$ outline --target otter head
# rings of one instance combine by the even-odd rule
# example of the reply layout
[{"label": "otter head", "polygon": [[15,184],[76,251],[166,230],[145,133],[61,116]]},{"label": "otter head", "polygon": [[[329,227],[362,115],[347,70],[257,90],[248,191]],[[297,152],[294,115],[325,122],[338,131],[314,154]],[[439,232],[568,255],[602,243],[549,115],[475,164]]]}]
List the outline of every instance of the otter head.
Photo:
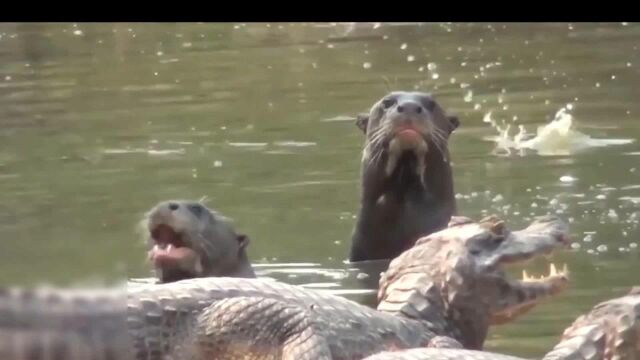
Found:
[{"label": "otter head", "polygon": [[550,264],[550,274],[545,277],[535,278],[523,273],[523,280],[510,279],[503,268],[509,264],[523,262],[538,256],[549,255],[555,250],[569,246],[568,225],[555,217],[540,217],[523,230],[509,231],[501,220],[493,216],[476,222],[460,217],[454,217],[448,228],[419,239],[414,246],[392,261],[386,273],[381,277],[378,298],[380,302],[378,309],[384,311],[393,311],[409,317],[427,319],[433,324],[438,325],[450,332],[457,333],[457,338],[466,348],[481,349],[490,325],[506,323],[529,311],[544,298],[560,293],[568,284],[567,269],[558,271],[554,265]]},{"label": "otter head", "polygon": [[150,247],[149,258],[152,263],[161,282],[171,282],[189,278],[209,276],[234,276],[240,266],[249,266],[246,257],[246,248],[249,243],[249,238],[242,234],[237,234],[226,218],[196,201],[181,201],[177,200],[161,202],[154,207],[146,214],[143,224],[148,234],[147,238]]},{"label": "otter head", "polygon": [[365,134],[367,138],[363,154],[363,162],[383,161],[385,176],[390,177],[395,173],[401,173],[405,167],[417,176],[424,183],[424,172],[429,165],[429,161],[448,161],[447,141],[450,135],[459,125],[459,119],[455,116],[447,115],[441,107],[431,95],[420,92],[399,92],[390,93],[373,105],[369,114],[357,116],[356,124]]}]

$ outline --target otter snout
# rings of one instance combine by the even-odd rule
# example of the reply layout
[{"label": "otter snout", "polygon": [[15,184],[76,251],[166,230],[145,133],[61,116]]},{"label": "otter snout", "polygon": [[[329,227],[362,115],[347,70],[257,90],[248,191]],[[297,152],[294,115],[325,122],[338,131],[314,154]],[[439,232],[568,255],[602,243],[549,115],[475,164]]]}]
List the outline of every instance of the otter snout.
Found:
[{"label": "otter snout", "polygon": [[423,106],[419,103],[415,101],[411,100],[404,100],[406,101],[399,102],[396,108],[396,112],[407,115],[408,116],[414,115],[418,115],[424,112],[425,110]]}]

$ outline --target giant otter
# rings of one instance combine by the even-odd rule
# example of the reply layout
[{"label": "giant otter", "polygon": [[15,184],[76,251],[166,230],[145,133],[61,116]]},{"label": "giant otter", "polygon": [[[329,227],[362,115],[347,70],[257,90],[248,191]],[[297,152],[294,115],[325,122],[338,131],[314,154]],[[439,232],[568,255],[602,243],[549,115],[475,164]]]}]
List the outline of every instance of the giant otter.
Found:
[{"label": "giant otter", "polygon": [[242,234],[237,234],[227,219],[220,214],[195,201],[177,201],[165,201],[158,204],[147,213],[142,223],[148,232],[149,258],[154,267],[159,281],[163,283],[182,280],[190,278],[219,276],[232,277],[256,277],[246,254],[246,248],[249,243],[249,238]]},{"label": "giant otter", "polygon": [[456,211],[452,172],[449,162],[448,137],[459,125],[458,117],[447,114],[431,95],[419,92],[392,92],[374,104],[368,115],[359,115],[356,124],[366,135],[362,159],[361,180],[361,202],[353,235],[349,261],[358,261],[388,259],[394,258],[411,246],[417,239],[446,227],[450,218]]}]

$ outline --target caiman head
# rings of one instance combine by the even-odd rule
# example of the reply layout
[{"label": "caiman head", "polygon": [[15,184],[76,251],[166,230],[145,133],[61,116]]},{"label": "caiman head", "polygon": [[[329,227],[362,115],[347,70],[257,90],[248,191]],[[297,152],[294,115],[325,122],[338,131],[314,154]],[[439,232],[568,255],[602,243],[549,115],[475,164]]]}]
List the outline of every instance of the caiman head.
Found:
[{"label": "caiman head", "polygon": [[524,272],[522,280],[509,279],[504,270],[505,265],[521,262],[542,255],[550,255],[554,250],[567,246],[570,242],[567,224],[557,218],[549,216],[538,218],[526,228],[518,231],[510,231],[499,218],[492,216],[477,222],[461,217],[454,217],[449,224],[448,228],[420,239],[413,246],[391,262],[387,271],[382,275],[378,294],[379,310],[428,322],[436,331],[455,338],[467,348],[481,349],[490,325],[508,322],[532,309],[541,299],[560,293],[568,285],[568,274],[566,268],[560,271],[551,263],[549,276],[538,278],[531,277]]}]

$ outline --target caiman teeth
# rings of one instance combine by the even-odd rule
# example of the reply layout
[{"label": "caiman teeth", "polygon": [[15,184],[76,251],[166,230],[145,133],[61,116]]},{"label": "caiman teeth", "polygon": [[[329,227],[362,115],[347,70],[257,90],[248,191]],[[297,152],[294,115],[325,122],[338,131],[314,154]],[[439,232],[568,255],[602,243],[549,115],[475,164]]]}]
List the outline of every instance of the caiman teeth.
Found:
[{"label": "caiman teeth", "polygon": [[546,276],[542,276],[538,277],[529,275],[526,270],[522,270],[522,280],[526,282],[537,281],[543,281],[549,278],[554,277],[568,277],[569,272],[567,264],[564,264],[562,270],[558,271],[555,264],[551,263],[549,267],[549,274]]}]

